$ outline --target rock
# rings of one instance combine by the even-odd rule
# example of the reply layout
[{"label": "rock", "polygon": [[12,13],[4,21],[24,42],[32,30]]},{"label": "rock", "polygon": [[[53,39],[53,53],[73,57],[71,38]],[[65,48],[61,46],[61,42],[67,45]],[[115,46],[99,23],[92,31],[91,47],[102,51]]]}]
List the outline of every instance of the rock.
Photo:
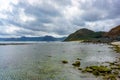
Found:
[{"label": "rock", "polygon": [[82,70],[83,69],[79,67],[78,70]]},{"label": "rock", "polygon": [[63,60],[62,62],[63,64],[67,64],[69,62],[67,60]]},{"label": "rock", "polygon": [[120,25],[117,26],[113,28],[107,33],[106,32],[105,36],[114,40],[119,40],[120,38],[119,39],[120,33]]},{"label": "rock", "polygon": [[111,69],[116,69],[120,70],[120,66],[116,66],[115,64],[115,66],[111,66]]},{"label": "rock", "polygon": [[84,70],[87,72],[94,72],[92,71],[94,70],[89,67],[88,67]]},{"label": "rock", "polygon": [[49,55],[48,55],[48,57],[53,57]]},{"label": "rock", "polygon": [[83,59],[77,58],[77,60],[81,60]]},{"label": "rock", "polygon": [[110,66],[111,66],[116,64],[113,62],[109,62]]},{"label": "rock", "polygon": [[103,71],[103,73],[106,72],[111,72],[112,70],[111,69],[106,67],[107,66],[91,66],[90,68],[94,70],[96,70],[102,73]]},{"label": "rock", "polygon": [[96,76],[99,76],[100,75],[100,71],[99,73],[96,69],[94,72],[93,70],[93,74]]},{"label": "rock", "polygon": [[103,75],[104,76],[106,74],[110,74],[112,71],[112,69],[105,66],[89,66],[91,67],[87,67],[81,72],[87,72],[91,73],[96,76]]},{"label": "rock", "polygon": [[98,71],[102,73],[111,73],[112,69],[108,68],[104,66],[100,66],[99,68],[98,66]]},{"label": "rock", "polygon": [[120,78],[120,74],[119,73],[118,78]]},{"label": "rock", "polygon": [[115,75],[111,74],[106,74],[103,79],[106,80],[117,80]]},{"label": "rock", "polygon": [[114,75],[118,75],[119,73],[119,71],[114,71],[113,73]]},{"label": "rock", "polygon": [[72,65],[76,67],[79,67],[80,65],[80,61],[77,61],[72,64]]},{"label": "rock", "polygon": [[118,67],[116,66],[111,66],[111,69],[118,69]]}]

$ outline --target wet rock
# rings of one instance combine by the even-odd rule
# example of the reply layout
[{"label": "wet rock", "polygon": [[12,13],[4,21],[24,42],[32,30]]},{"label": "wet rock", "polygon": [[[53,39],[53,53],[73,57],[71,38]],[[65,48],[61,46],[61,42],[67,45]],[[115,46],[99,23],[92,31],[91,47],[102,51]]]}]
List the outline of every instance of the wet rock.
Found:
[{"label": "wet rock", "polygon": [[120,78],[120,74],[119,73],[118,78]]},{"label": "wet rock", "polygon": [[69,62],[67,60],[63,60],[62,62],[63,64],[67,64]]},{"label": "wet rock", "polygon": [[91,73],[96,76],[102,75],[102,76],[106,74],[110,74],[112,71],[112,69],[105,66],[89,66],[91,67],[87,67],[81,72],[87,72]]},{"label": "wet rock", "polygon": [[89,67],[85,67],[87,68],[83,71],[88,72],[94,72],[92,71],[94,70]]},{"label": "wet rock", "polygon": [[99,53],[103,51],[98,51]]},{"label": "wet rock", "polygon": [[112,70],[113,69],[118,69],[118,67],[116,66],[110,66]]},{"label": "wet rock", "polygon": [[75,61],[72,65],[76,67],[79,67],[80,65],[80,61]]},{"label": "wet rock", "polygon": [[111,74],[106,74],[108,75],[105,75],[103,79],[106,80],[117,80],[115,75]]},{"label": "wet rock", "polygon": [[79,67],[78,70],[82,70],[83,69]]},{"label": "wet rock", "polygon": [[77,60],[81,60],[83,59],[77,58]]},{"label": "wet rock", "polygon": [[116,64],[113,62],[109,62],[110,66],[111,66]]},{"label": "wet rock", "polygon": [[53,57],[49,55],[48,55],[48,57]]},{"label": "wet rock", "polygon": [[111,73],[112,69],[108,68],[104,66],[100,66],[100,68],[99,66],[97,70],[102,73]]},{"label": "wet rock", "polygon": [[114,71],[113,73],[114,75],[118,75],[119,73],[119,71]]},{"label": "wet rock", "polygon": [[93,70],[93,75],[97,76],[101,75],[99,71],[95,70],[94,72]]},{"label": "wet rock", "polygon": [[120,66],[113,65],[115,66],[111,66],[111,69],[116,69],[120,70]]}]

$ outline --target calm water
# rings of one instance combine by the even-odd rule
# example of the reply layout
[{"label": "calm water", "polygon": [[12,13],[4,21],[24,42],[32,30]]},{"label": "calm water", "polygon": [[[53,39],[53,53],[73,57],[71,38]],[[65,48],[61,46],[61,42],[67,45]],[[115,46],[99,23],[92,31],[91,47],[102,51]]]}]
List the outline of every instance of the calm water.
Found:
[{"label": "calm water", "polygon": [[[110,45],[104,44],[93,44],[74,42],[68,42],[70,43],[62,42],[48,42],[50,43],[45,42],[43,43],[38,43],[23,45],[0,45],[0,80],[97,80],[95,79],[97,78],[90,74],[82,74],[81,71],[77,70],[77,68],[73,67],[71,64],[78,58],[82,59],[81,62],[81,67],[85,67],[91,65],[98,65],[102,63],[102,62],[111,61],[111,62],[115,60],[115,57],[118,55],[110,48]],[[62,64],[61,61],[63,60],[67,60],[70,62],[67,64]]]}]

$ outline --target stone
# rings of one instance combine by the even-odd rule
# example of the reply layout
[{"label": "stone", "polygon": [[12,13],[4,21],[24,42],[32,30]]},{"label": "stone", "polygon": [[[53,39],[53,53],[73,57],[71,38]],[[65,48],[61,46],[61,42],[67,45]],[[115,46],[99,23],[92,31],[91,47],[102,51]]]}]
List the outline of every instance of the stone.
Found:
[{"label": "stone", "polygon": [[81,63],[79,62],[81,61],[75,61],[72,65],[76,67],[79,67]]},{"label": "stone", "polygon": [[63,64],[67,64],[69,62],[67,60],[63,60],[62,62]]}]

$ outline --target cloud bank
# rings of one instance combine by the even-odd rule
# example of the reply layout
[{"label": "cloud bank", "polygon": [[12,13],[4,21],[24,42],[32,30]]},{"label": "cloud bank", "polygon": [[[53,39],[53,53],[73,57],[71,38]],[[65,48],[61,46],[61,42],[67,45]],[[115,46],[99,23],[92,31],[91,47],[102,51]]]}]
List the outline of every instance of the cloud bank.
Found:
[{"label": "cloud bank", "polygon": [[120,5],[119,0],[2,0],[4,1],[0,1],[0,37],[10,37],[29,36],[40,36],[51,35],[57,37],[66,36],[75,31],[81,28],[87,28],[96,31],[107,31],[114,27],[118,25],[120,25]]}]

